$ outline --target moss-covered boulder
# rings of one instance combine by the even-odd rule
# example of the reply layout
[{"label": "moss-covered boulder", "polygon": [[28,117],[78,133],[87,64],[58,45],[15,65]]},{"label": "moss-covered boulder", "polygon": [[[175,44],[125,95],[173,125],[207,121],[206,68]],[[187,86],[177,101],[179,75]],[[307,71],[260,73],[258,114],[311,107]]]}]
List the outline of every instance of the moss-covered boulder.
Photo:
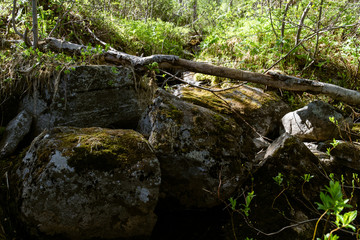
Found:
[{"label": "moss-covered boulder", "polygon": [[70,239],[95,239],[128,238],[150,236],[157,219],[153,209],[157,203],[160,183],[160,170],[158,161],[147,141],[138,133],[132,130],[115,130],[96,128],[87,128],[83,129],[62,127],[42,134],[33,141],[30,148],[23,159],[17,172],[19,179],[19,190],[20,218],[30,234],[60,235]]},{"label": "moss-covered boulder", "polygon": [[131,128],[136,127],[138,121],[142,113],[151,102],[153,98],[154,90],[149,79],[144,76],[137,76],[134,71],[126,67],[96,66],[79,66],[74,68],[66,74],[52,80],[44,87],[38,89],[33,93],[25,97],[22,102],[21,107],[32,113],[36,118],[36,127],[38,133],[44,129],[59,126],[92,127]]},{"label": "moss-covered boulder", "polygon": [[180,97],[182,99],[195,104],[212,110],[219,113],[229,115],[235,118],[240,123],[245,121],[249,124],[247,128],[255,131],[263,136],[276,135],[278,134],[278,130],[283,116],[290,111],[290,107],[286,104],[274,93],[266,93],[260,89],[245,85],[234,89],[220,92],[216,92],[216,95],[209,91],[191,87],[186,87],[182,88]]},{"label": "moss-covered boulder", "polygon": [[248,175],[252,168],[253,150],[253,143],[243,133],[243,129],[231,118],[205,108],[184,101],[160,89],[158,95],[153,104],[145,114],[139,125],[139,131],[149,138],[150,144],[154,147],[156,154],[159,159],[162,172],[162,185],[161,190],[165,198],[174,199],[182,205],[189,207],[212,207],[231,196],[237,187],[248,178]]}]

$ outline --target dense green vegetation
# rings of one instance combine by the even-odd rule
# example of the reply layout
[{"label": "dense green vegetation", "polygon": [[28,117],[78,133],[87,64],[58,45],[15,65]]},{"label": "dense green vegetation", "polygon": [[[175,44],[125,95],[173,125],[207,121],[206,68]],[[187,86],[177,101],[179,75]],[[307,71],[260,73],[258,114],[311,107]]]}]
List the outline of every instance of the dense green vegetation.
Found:
[{"label": "dense green vegetation", "polygon": [[[41,0],[38,4],[39,38],[44,39],[49,36],[67,40],[76,43],[95,46],[100,44],[90,32],[90,28],[100,40],[119,50],[138,55],[149,55],[157,53],[172,54],[203,61],[208,61],[220,65],[262,72],[280,59],[284,58],[274,68],[291,75],[299,75],[310,78],[330,82],[354,89],[358,89],[359,47],[358,17],[360,7],[358,1],[327,1],[323,0],[309,1],[266,1],[248,0],[244,1],[226,0],[209,1],[201,0],[146,0],[128,1],[124,0],[112,1],[78,0],[74,1],[54,0]],[[1,3],[0,31],[6,40],[18,38],[10,24],[12,6],[10,2]],[[27,26],[31,30],[31,5],[26,1],[19,1],[15,14],[17,27],[22,34]],[[1,65],[10,57],[9,51],[15,51],[7,49],[1,51]],[[13,79],[13,75],[4,79]]]}]

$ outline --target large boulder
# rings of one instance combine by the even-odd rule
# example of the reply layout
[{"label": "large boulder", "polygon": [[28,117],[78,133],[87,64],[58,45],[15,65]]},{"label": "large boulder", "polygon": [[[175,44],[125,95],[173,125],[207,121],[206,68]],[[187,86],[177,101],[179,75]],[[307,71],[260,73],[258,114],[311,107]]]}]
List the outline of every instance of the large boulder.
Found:
[{"label": "large boulder", "polygon": [[79,66],[72,69],[69,74],[64,74],[60,78],[56,78],[51,86],[46,87],[43,91],[39,91],[25,97],[21,107],[32,113],[36,118],[36,128],[38,133],[44,129],[56,126],[92,127],[131,128],[136,127],[138,121],[143,111],[151,102],[153,98],[154,89],[146,77],[138,77],[131,69],[124,67],[98,66]]},{"label": "large boulder", "polygon": [[265,93],[263,90],[245,85],[239,87],[225,91],[217,92],[216,95],[209,91],[191,87],[185,87],[181,89],[180,94],[181,99],[212,110],[219,113],[230,115],[243,125],[244,120],[248,125],[247,129],[254,130],[258,133],[253,135],[259,138],[258,134],[265,136],[278,136],[279,128],[281,125],[281,118],[292,109],[282,101],[275,93]]},{"label": "large boulder", "polygon": [[34,140],[22,161],[17,172],[20,184],[19,192],[20,218],[31,234],[59,235],[71,239],[101,239],[145,237],[150,236],[157,218],[153,211],[157,203],[160,183],[160,169],[158,161],[147,141],[138,133],[132,130],[115,130],[96,128],[88,128],[82,129],[62,127],[53,129],[50,133],[43,133]]},{"label": "large boulder", "polygon": [[4,157],[9,155],[15,151],[18,145],[29,132],[30,130],[33,119],[31,115],[26,110],[22,110],[13,120],[10,121],[5,130],[3,137],[1,138],[0,145],[0,158]]},{"label": "large boulder", "polygon": [[248,178],[248,174],[253,167],[251,163],[254,154],[252,151],[254,147],[252,141],[243,136],[243,129],[231,118],[202,107],[183,101],[163,90],[159,90],[158,96],[139,124],[139,131],[149,138],[149,142],[154,148],[159,159],[162,172],[162,185],[161,190],[165,198],[174,199],[182,205],[188,207],[211,207],[219,204],[222,199],[226,199],[233,194],[236,188]]},{"label": "large boulder", "polygon": [[[299,138],[305,141],[324,141],[339,137],[340,130],[344,130],[346,126],[349,127],[350,122],[345,119],[336,109],[329,104],[325,103],[321,101],[314,101],[304,107],[292,112],[287,113],[282,119],[282,123],[284,127],[286,132]],[[329,120],[330,117],[335,119],[333,120],[338,123],[338,126],[334,123]]]}]

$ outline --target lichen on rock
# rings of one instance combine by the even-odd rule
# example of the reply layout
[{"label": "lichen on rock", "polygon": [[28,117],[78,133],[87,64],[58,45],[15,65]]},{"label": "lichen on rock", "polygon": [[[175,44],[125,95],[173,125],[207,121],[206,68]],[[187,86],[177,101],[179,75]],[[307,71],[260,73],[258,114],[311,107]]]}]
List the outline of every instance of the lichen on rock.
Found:
[{"label": "lichen on rock", "polygon": [[186,102],[164,91],[159,90],[158,96],[154,101],[154,105],[150,107],[139,124],[139,131],[149,138],[149,142],[153,146],[160,161],[162,172],[162,193],[167,197],[175,198],[181,204],[188,207],[192,206],[199,207],[211,207],[220,203],[222,199],[229,197],[242,182],[248,177],[248,173],[251,169],[252,152],[253,146],[251,141],[243,136],[243,129],[232,118],[191,103]]},{"label": "lichen on rock", "polygon": [[158,161],[147,141],[138,133],[132,130],[116,130],[97,128],[88,128],[84,129],[65,127],[59,127],[35,139],[25,156],[17,171],[21,187],[19,191],[20,217],[24,225],[30,228],[28,232],[33,233],[51,235],[59,235],[72,239],[82,239],[101,238],[105,239],[150,236],[157,218],[154,212],[158,197],[160,182],[160,169]]},{"label": "lichen on rock", "polygon": [[263,92],[263,90],[245,85],[237,88],[215,93],[216,95],[209,91],[199,89],[191,87],[185,87],[181,89],[180,96],[181,99],[212,110],[219,113],[229,115],[236,119],[240,123],[244,120],[250,124],[260,134],[264,136],[268,135],[277,130],[277,128],[283,115],[290,111],[290,109],[276,94]]}]

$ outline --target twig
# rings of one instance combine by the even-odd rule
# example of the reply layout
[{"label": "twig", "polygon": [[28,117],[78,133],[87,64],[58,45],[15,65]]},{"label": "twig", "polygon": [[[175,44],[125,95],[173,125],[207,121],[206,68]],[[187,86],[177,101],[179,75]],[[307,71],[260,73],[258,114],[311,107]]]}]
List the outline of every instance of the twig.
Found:
[{"label": "twig", "polygon": [[356,23],[357,24],[345,25],[333,27],[328,27],[321,30],[315,32],[315,33],[307,35],[309,36],[301,40],[300,41],[297,45],[296,45],[286,54],[277,61],[267,69],[265,70],[263,74],[265,74],[275,66],[281,61],[287,57],[289,55],[299,46],[304,42],[307,41],[315,36],[319,33],[327,32],[328,31],[335,30],[341,28],[353,27],[354,26],[358,24]]},{"label": "twig", "polygon": [[5,172],[6,183],[7,189],[10,190],[9,181],[8,175],[8,171]]},{"label": "twig", "polygon": [[207,88],[193,84],[182,79],[168,72],[161,69],[159,70],[164,73],[169,75],[174,78],[193,87],[208,91],[214,93],[218,92],[222,92],[238,88],[246,84],[248,83],[246,82],[244,82],[235,86],[227,88],[221,89],[215,89]]},{"label": "twig", "polygon": [[[110,45],[106,43],[101,40],[96,36],[94,32],[92,32],[90,28],[87,26],[86,27],[87,29],[90,34],[99,42],[104,46],[108,46]],[[113,51],[117,51],[117,50],[111,47],[108,48]]]},{"label": "twig", "polygon": [[48,38],[51,37],[51,36],[56,28],[58,27],[61,22],[69,12],[72,8],[75,1],[73,1],[71,5],[67,11],[61,16],[62,17],[58,19],[55,26],[54,27],[50,32],[48,36]]},{"label": "twig", "polygon": [[34,70],[40,63],[39,61],[38,63],[37,63],[29,68],[24,70],[20,70],[20,69],[16,71],[22,73],[23,74],[27,74]]}]

